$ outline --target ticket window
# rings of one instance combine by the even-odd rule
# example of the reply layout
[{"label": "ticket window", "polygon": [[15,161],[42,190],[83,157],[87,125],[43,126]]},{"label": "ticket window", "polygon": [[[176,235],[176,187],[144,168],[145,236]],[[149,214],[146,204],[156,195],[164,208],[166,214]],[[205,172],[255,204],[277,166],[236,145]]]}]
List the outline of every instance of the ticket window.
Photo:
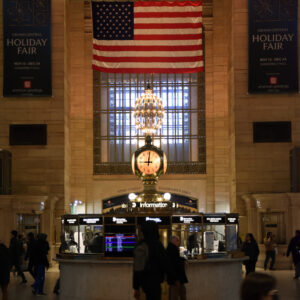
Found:
[{"label": "ticket window", "polygon": [[182,257],[189,258],[197,257],[198,255],[202,253],[202,216],[172,216],[172,236],[179,236],[181,244],[180,245],[180,254]]},{"label": "ticket window", "polygon": [[204,215],[204,230],[203,235],[204,243],[204,253],[214,253],[225,252],[226,250],[225,227],[225,215]]},{"label": "ticket window", "polygon": [[71,216],[63,216],[62,221],[63,233],[61,237],[61,246],[62,252],[69,253],[79,253],[80,251],[79,231],[78,222],[78,218],[77,216],[73,216],[69,215]]},{"label": "ticket window", "polygon": [[95,215],[91,216],[86,215],[84,216],[79,216],[79,241],[80,245],[79,249],[80,253],[103,253],[103,227],[102,222],[103,224],[102,216]]}]

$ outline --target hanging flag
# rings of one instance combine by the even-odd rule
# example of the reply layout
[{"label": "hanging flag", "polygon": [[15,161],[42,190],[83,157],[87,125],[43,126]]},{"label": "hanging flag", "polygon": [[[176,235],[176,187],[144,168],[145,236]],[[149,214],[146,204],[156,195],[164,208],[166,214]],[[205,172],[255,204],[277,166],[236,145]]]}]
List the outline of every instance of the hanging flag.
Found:
[{"label": "hanging flag", "polygon": [[191,73],[203,71],[202,28],[202,1],[196,1],[173,2],[163,1],[109,2],[99,1],[92,1],[93,25],[93,69],[104,72],[121,73]]}]

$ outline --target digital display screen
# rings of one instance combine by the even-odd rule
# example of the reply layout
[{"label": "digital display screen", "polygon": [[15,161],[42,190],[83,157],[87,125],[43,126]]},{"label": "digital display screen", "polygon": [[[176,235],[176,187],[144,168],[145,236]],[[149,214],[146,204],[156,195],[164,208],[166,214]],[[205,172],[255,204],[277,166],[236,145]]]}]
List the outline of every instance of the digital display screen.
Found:
[{"label": "digital display screen", "polygon": [[105,235],[105,256],[110,257],[132,257],[133,255],[133,251],[135,247],[135,239],[136,239],[135,235],[131,234],[108,234],[110,235]]}]

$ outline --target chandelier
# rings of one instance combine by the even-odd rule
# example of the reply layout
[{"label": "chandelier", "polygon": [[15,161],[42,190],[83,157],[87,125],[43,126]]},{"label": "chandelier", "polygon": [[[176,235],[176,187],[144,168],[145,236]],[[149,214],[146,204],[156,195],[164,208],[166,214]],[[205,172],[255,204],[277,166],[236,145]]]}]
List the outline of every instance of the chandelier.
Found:
[{"label": "chandelier", "polygon": [[148,84],[143,95],[137,99],[135,105],[134,110],[134,114],[135,124],[138,130],[140,130],[146,135],[150,135],[155,133],[155,131],[161,128],[164,115],[164,110],[162,102],[160,98],[153,94],[153,90],[151,89],[150,84]]}]

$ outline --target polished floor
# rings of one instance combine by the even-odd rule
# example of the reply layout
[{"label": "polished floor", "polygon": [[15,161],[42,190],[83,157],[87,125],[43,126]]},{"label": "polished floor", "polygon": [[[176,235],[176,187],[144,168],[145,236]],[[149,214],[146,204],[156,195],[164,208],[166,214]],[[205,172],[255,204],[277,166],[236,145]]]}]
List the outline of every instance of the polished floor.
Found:
[{"label": "polished floor", "polygon": [[[27,284],[20,284],[21,280],[17,277],[12,275],[11,278],[11,282],[9,286],[9,300],[29,300],[38,298],[48,300],[63,300],[62,298],[53,294],[53,288],[59,275],[57,268],[51,268],[46,274],[45,290],[46,296],[37,297],[32,294],[30,285],[34,282],[27,272],[26,274],[28,280]],[[276,277],[278,284],[278,288],[280,296],[280,300],[300,300],[300,278],[297,280],[293,280],[294,271],[282,270],[276,271],[266,271]],[[257,271],[265,272],[262,270],[258,269]],[[226,300],[231,300],[229,299],[223,299]]]}]

